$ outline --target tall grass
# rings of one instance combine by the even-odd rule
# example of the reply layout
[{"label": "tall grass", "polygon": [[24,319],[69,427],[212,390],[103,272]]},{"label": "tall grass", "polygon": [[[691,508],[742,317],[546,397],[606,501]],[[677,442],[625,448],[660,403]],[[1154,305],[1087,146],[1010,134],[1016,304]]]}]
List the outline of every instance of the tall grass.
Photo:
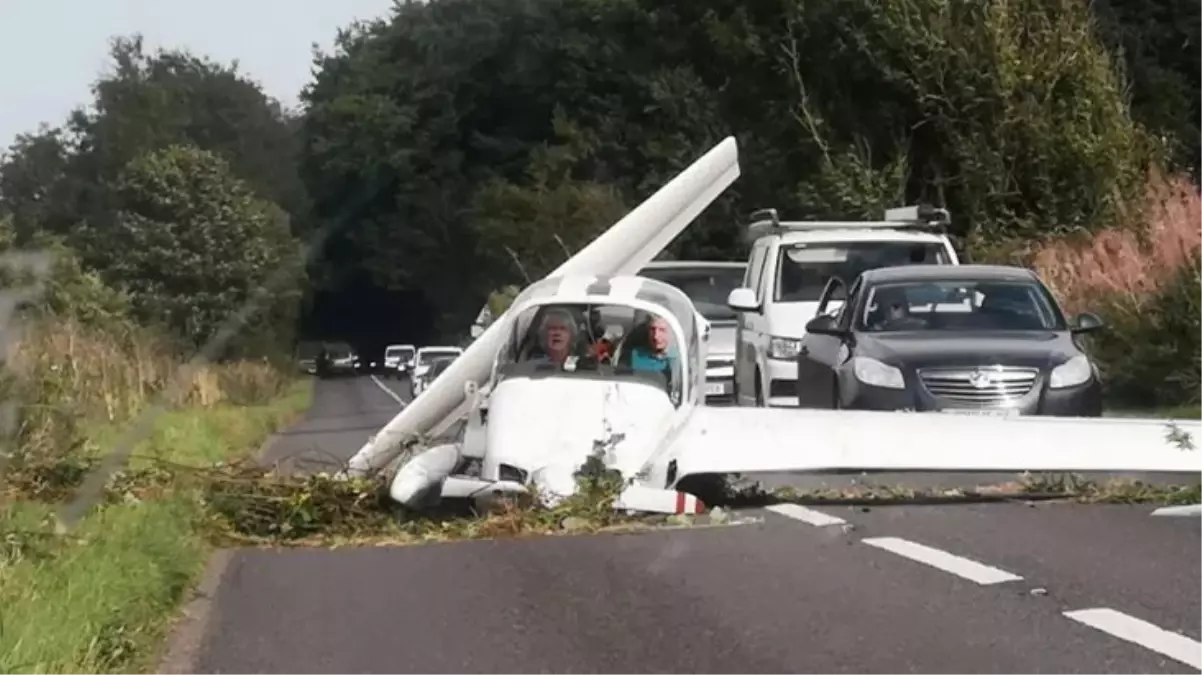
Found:
[{"label": "tall grass", "polygon": [[1176,276],[1184,266],[1193,264],[1202,244],[1202,198],[1197,187],[1186,176],[1166,176],[1157,170],[1149,174],[1143,201],[1125,208],[1126,225],[1101,231],[1089,239],[1061,239],[1044,242],[1035,248],[1034,267],[1070,312],[1086,311],[1097,299],[1106,298],[1136,309],[1146,307]]},{"label": "tall grass", "polygon": [[113,431],[152,402],[164,404],[168,409],[207,408],[227,404],[246,406],[266,403],[281,396],[292,380],[267,362],[241,362],[184,367],[180,352],[152,330],[123,324],[95,326],[74,319],[50,316],[32,322],[14,346],[8,365],[19,407],[18,424],[7,484],[7,488],[42,498],[58,496],[75,485],[104,451],[98,437],[105,431]]},{"label": "tall grass", "polygon": [[1034,249],[1033,266],[1070,312],[1092,311],[1102,315],[1109,327],[1089,341],[1106,380],[1111,404],[1144,408],[1198,403],[1202,379],[1202,199],[1197,186],[1184,176],[1167,176],[1155,170],[1150,173],[1142,200],[1126,207],[1124,226],[1105,230],[1088,239],[1063,238],[1043,242]]},{"label": "tall grass", "polygon": [[193,488],[170,485],[157,492],[113,498],[99,504],[67,535],[55,531],[53,513],[104,453],[134,415],[157,403],[167,408],[135,447],[131,467],[205,466],[246,456],[308,406],[309,390],[267,362],[240,362],[184,367],[184,354],[159,332],[120,320],[96,322],[50,314],[30,321],[11,350],[7,364],[12,385],[8,393],[19,405],[19,423],[5,477],[5,498],[0,510],[0,669],[4,672],[151,672],[172,615],[201,570],[210,548],[204,535],[206,522],[202,504]]}]

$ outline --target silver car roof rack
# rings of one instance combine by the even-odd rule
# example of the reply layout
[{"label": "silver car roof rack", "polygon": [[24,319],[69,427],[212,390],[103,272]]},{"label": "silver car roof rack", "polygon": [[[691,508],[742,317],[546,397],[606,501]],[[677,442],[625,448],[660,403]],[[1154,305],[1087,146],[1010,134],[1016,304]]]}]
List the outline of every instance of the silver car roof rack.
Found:
[{"label": "silver car roof rack", "polygon": [[944,234],[950,222],[950,215],[946,209],[934,207],[926,204],[887,209],[881,221],[781,221],[777,210],[773,208],[762,209],[752,212],[749,218],[748,233],[752,239],[789,232],[798,232],[822,230],[893,229],[914,229],[937,230]]}]

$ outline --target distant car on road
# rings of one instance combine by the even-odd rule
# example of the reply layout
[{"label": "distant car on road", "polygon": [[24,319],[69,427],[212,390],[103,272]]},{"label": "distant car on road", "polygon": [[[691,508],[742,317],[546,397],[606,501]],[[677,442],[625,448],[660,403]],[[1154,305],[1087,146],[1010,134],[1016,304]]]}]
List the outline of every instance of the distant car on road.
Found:
[{"label": "distant car on road", "polygon": [[428,375],[435,360],[446,358],[455,359],[463,353],[463,349],[455,346],[427,346],[418,349],[414,358],[414,366],[410,379],[410,390],[411,396],[415,397],[434,379]]},{"label": "distant car on road", "polygon": [[[1077,344],[1076,336],[1103,328],[1100,317],[1086,312],[1069,322],[1047,288],[1033,272],[1019,267],[980,265],[914,265],[882,268],[864,272],[846,290],[841,279],[831,278],[818,301],[817,315],[807,323],[797,359],[798,398],[803,407],[1096,417],[1102,414],[1102,387],[1096,366]],[[847,298],[837,310],[827,313],[832,300]]]},{"label": "distant car on road", "polygon": [[395,344],[386,346],[384,357],[384,368],[386,372],[394,377],[399,377],[408,375],[412,368],[416,350],[415,346],[411,344]]},{"label": "distant car on road", "polygon": [[325,345],[324,350],[325,359],[319,354],[315,363],[316,374],[320,377],[326,377],[348,375],[353,375],[356,371],[356,363],[358,358],[351,346],[344,344],[336,343]]},{"label": "distant car on road", "polygon": [[424,375],[416,384],[416,388],[413,394],[415,397],[421,393],[449,367],[454,361],[456,357],[441,357],[433,361],[430,365],[429,369]]}]

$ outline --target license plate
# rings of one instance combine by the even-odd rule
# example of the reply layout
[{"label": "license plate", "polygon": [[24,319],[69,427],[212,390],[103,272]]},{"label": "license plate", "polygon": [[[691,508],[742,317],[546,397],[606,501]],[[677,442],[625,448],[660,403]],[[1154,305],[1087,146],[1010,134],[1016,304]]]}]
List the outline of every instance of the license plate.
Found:
[{"label": "license plate", "polygon": [[973,416],[998,417],[1005,417],[1016,416],[1018,412],[1012,409],[986,409],[982,410],[974,409],[943,409],[939,412],[950,414]]},{"label": "license plate", "polygon": [[725,384],[718,382],[720,383],[706,383],[706,396],[721,395],[725,393]]}]

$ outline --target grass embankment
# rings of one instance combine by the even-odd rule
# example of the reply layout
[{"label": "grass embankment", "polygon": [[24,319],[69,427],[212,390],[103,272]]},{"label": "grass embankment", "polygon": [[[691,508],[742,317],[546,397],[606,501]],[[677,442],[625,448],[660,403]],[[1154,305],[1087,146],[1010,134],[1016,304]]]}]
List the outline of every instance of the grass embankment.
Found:
[{"label": "grass embankment", "polygon": [[[145,336],[126,335],[123,340],[70,323],[57,323],[34,332],[19,348],[13,364],[22,388],[21,429],[6,478],[0,526],[4,539],[0,555],[0,672],[126,672],[151,669],[175,611],[202,571],[211,548],[207,512],[200,492],[184,482],[136,492],[109,488],[105,502],[91,509],[72,529],[64,528],[56,515],[89,470],[94,470],[135,415],[153,402],[165,402],[169,410],[156,418],[149,433],[134,446],[127,471],[139,474],[195,470],[249,456],[276,430],[294,420],[310,404],[311,384],[286,377],[262,363],[201,367],[185,373],[183,387],[170,388],[180,363]],[[118,474],[113,483],[120,486],[124,474]]]}]

